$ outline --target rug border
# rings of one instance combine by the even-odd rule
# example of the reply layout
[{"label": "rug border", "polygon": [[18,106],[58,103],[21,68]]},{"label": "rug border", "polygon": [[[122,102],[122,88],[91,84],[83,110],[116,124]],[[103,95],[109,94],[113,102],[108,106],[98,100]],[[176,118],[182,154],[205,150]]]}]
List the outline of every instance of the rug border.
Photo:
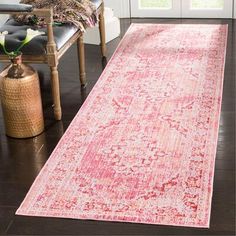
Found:
[{"label": "rug border", "polygon": [[101,83],[103,75],[106,71],[104,69],[91,91],[88,95],[86,99],[72,120],[65,132],[61,137],[59,141],[53,150],[48,159],[36,177],[20,205],[15,213],[15,215],[31,217],[54,218],[84,220],[98,221],[111,222],[130,223],[134,224],[155,225],[165,226],[197,228],[210,228],[210,224],[212,209],[212,202],[214,187],[215,170],[215,166],[218,142],[219,130],[220,126],[221,112],[222,107],[224,82],[225,78],[225,66],[227,53],[228,35],[228,24],[174,24],[166,23],[168,24],[142,23],[131,23],[123,38],[119,43],[108,62],[106,67],[111,64],[113,59],[116,55],[118,50],[119,50],[121,45],[128,35],[128,34],[135,25],[180,25],[189,26],[193,25],[214,26],[225,26],[226,31],[226,35],[224,43],[225,44],[224,53],[224,60],[222,69],[220,89],[221,89],[221,99],[218,110],[218,115],[219,113],[217,124],[217,128],[216,133],[217,135],[213,150],[214,150],[214,159],[212,160],[213,166],[213,176],[211,179],[211,192],[209,198],[209,207],[210,211],[208,217],[207,223],[203,226],[198,225],[182,224],[177,224],[171,223],[173,224],[163,223],[165,224],[157,223],[147,223],[130,221],[103,219],[105,218],[101,219],[77,217],[60,216],[60,217],[55,216],[43,215],[37,216],[32,214],[28,214],[20,213],[21,209],[25,203],[31,191],[35,186],[37,181],[40,177],[41,172],[43,172],[46,168],[48,163],[58,147],[61,143],[64,136],[68,133],[70,128],[74,123],[78,116],[87,105],[89,99],[93,94],[97,86]]},{"label": "rug border", "polygon": [[217,133],[215,142],[214,147],[215,152],[214,153],[214,158],[213,162],[214,164],[213,173],[213,177],[211,180],[211,192],[209,200],[210,200],[209,207],[210,211],[209,213],[207,225],[209,229],[210,228],[210,224],[212,211],[212,204],[214,189],[214,184],[216,164],[216,159],[218,142],[219,134],[220,123],[222,106],[224,88],[225,72],[226,60],[227,54],[228,36],[228,24],[219,24],[226,26],[226,32],[225,45],[224,58],[224,62],[222,70],[221,79],[222,77],[221,86],[221,100],[219,106],[219,111],[218,109],[219,114],[217,124],[217,128],[216,133]]}]

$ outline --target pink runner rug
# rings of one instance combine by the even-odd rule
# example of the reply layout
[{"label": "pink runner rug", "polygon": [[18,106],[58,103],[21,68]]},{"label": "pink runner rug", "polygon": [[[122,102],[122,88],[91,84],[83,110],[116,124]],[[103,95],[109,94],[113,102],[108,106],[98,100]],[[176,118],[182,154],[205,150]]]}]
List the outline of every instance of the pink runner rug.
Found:
[{"label": "pink runner rug", "polygon": [[179,25],[133,24],[130,28],[92,91],[35,181],[29,192],[17,212],[20,215],[116,221],[196,227],[209,227],[217,138],[221,104],[227,33],[227,25]]}]

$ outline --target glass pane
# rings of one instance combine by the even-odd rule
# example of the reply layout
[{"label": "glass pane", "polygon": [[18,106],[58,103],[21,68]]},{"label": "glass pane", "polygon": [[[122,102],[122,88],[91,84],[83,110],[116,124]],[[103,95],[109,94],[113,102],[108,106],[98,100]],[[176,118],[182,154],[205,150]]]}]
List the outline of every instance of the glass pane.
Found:
[{"label": "glass pane", "polygon": [[139,8],[141,9],[145,8],[156,9],[171,9],[172,7],[172,0],[139,0]]},{"label": "glass pane", "polygon": [[191,9],[223,9],[224,7],[224,0],[191,0]]}]

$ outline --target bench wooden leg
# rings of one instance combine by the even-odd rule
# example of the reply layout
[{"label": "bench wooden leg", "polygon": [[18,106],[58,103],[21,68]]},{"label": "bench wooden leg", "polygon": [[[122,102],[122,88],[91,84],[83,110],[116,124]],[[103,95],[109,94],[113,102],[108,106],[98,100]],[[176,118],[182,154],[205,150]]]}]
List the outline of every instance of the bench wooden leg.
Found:
[{"label": "bench wooden leg", "polygon": [[99,16],[99,29],[100,33],[101,47],[101,52],[103,57],[106,57],[106,45],[105,32],[105,28],[104,13],[104,6],[103,4],[101,12]]},{"label": "bench wooden leg", "polygon": [[53,67],[50,67],[51,71],[51,75],[52,91],[54,107],[54,116],[56,120],[61,120],[62,114],[60,100],[60,94],[59,81],[59,77],[58,70],[57,66]]},{"label": "bench wooden leg", "polygon": [[83,35],[79,37],[77,41],[78,56],[79,64],[80,76],[81,88],[86,87],[87,83],[86,79],[85,64],[85,52],[84,48]]}]

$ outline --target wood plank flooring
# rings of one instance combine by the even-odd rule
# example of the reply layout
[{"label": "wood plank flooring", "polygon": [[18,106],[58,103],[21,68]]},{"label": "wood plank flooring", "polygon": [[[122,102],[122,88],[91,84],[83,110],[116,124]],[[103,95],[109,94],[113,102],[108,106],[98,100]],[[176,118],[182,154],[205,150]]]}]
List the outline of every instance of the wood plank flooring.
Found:
[{"label": "wood plank flooring", "polygon": [[[52,102],[50,88],[49,71],[46,66],[35,66],[40,74],[46,129],[44,133],[35,138],[19,140],[6,137],[4,133],[4,125],[2,115],[0,109],[0,234],[19,235],[235,235],[235,100],[235,84],[236,78],[235,74],[236,62],[236,20],[192,20],[170,19],[133,19],[132,22],[147,23],[161,23],[180,24],[185,23],[228,24],[229,30],[224,89],[223,102],[221,118],[217,153],[211,221],[211,225],[210,229],[202,229],[148,225],[140,224],[106,222],[63,219],[52,219],[44,218],[15,216],[14,214],[30,187],[32,183],[70,123],[96,82],[104,67],[100,54],[100,49],[98,46],[86,45],[86,60],[87,76],[89,83],[87,89],[81,92],[80,88],[79,77],[78,63],[76,54],[75,45],[67,52],[61,61],[60,66],[61,95],[63,114],[63,118],[61,122],[55,122],[53,118],[53,114],[51,106]],[[128,18],[121,20],[121,36],[108,44],[108,59],[109,59],[129,26],[131,22]],[[0,65],[0,71],[4,65]]]}]

